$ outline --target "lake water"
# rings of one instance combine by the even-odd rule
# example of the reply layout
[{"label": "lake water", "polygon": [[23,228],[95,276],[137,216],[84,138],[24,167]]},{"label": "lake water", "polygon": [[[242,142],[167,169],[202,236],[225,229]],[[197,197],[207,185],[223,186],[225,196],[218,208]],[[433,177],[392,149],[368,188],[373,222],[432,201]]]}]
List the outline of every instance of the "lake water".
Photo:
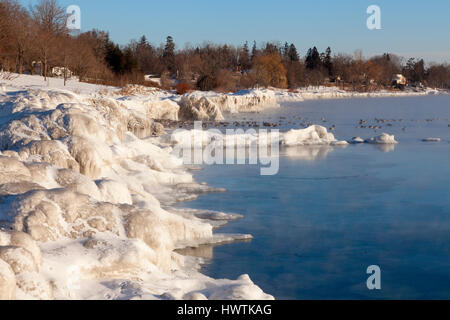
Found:
[{"label": "lake water", "polygon": [[[228,189],[226,193],[205,195],[183,206],[244,214],[245,218],[229,224],[218,232],[252,234],[255,240],[213,247],[213,257],[204,266],[203,272],[215,278],[235,278],[246,273],[266,292],[282,299],[450,299],[450,96],[337,100],[324,100],[282,105],[280,109],[266,111],[259,114],[237,115],[232,120],[247,119],[281,122],[281,129],[301,128],[301,121],[329,126],[336,125],[335,136],[341,141],[357,136],[368,138],[384,132],[396,135],[399,144],[395,146],[353,145],[346,147],[298,147],[281,149],[279,174],[274,176],[260,176],[259,166],[207,166],[196,174],[196,179],[214,186]],[[382,290],[369,291],[366,286],[366,268],[371,265],[380,265]],[[366,120],[368,125],[383,125],[381,130],[359,128],[360,120]],[[442,138],[440,143],[421,142],[423,138]],[[382,124],[377,123],[375,118],[389,120]]]}]

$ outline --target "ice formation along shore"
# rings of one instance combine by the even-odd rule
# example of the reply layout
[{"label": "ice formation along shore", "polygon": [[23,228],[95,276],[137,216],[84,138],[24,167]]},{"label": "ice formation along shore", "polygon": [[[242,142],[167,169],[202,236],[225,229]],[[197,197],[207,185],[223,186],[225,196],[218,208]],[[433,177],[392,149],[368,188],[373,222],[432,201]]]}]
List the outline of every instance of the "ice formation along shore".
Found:
[{"label": "ice formation along shore", "polygon": [[245,275],[236,280],[214,280],[197,272],[199,260],[177,254],[174,249],[251,237],[244,235],[223,235],[212,233],[216,227],[237,217],[215,212],[196,212],[171,209],[170,204],[194,198],[200,193],[217,191],[205,185],[196,183],[177,157],[171,156],[171,149],[159,146],[152,136],[162,134],[164,129],[148,117],[159,104],[141,103],[112,95],[82,94],[56,89],[15,87],[9,86],[0,96],[0,299],[265,299],[271,299]]},{"label": "ice formation along shore", "polygon": [[161,140],[174,146],[195,147],[201,146],[202,147],[215,142],[217,145],[243,147],[248,147],[254,145],[275,143],[285,146],[325,145],[330,145],[349,144],[344,141],[337,141],[333,134],[328,132],[324,126],[314,125],[304,129],[293,129],[287,132],[279,132],[276,130],[269,131],[264,129],[259,130],[251,129],[244,130],[242,129],[229,129],[226,134],[217,129],[203,130],[200,122],[198,122],[191,131],[183,129],[174,131],[171,135],[164,136]]},{"label": "ice formation along shore", "polygon": [[[218,280],[202,275],[198,270],[201,259],[179,255],[176,249],[249,238],[249,235],[225,235],[212,232],[218,227],[241,216],[217,212],[175,209],[171,207],[175,203],[195,198],[200,193],[220,191],[195,181],[180,159],[172,154],[174,144],[167,143],[163,127],[151,119],[222,119],[224,113],[251,111],[278,106],[277,94],[270,90],[258,90],[225,95],[195,93],[181,97],[159,90],[130,87],[125,91],[71,81],[63,90],[61,79],[50,79],[46,83],[39,77],[21,76],[4,82],[0,87],[0,299],[273,299],[244,275],[235,280]],[[341,144],[323,127],[314,126],[282,134],[281,142],[286,145],[325,144]],[[373,142],[391,141],[381,137]]]}]

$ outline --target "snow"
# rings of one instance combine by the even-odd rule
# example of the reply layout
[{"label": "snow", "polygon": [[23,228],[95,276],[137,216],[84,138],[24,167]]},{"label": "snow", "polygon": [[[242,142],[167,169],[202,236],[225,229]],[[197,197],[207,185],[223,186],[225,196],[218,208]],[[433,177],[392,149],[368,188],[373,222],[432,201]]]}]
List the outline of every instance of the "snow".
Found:
[{"label": "snow", "polygon": [[53,89],[64,89],[68,91],[81,94],[81,93],[86,94],[96,93],[96,92],[107,89],[107,90],[112,88],[100,85],[95,85],[87,83],[81,82],[75,79],[68,80],[65,87],[64,84],[64,79],[58,78],[47,78],[46,82],[43,77],[36,75],[33,76],[29,75],[16,75],[12,77],[12,80],[3,80],[3,86],[7,86],[12,87],[28,90],[36,89],[40,90],[52,88]]},{"label": "snow", "polygon": [[169,298],[186,299],[214,298],[235,299],[274,298],[263,293],[248,277],[236,280],[216,280],[202,275],[198,270],[199,259],[180,255],[174,251],[181,248],[251,239],[251,235],[215,234],[213,230],[227,222],[242,216],[216,212],[176,209],[170,207],[175,203],[196,197],[201,193],[222,191],[197,183],[182,164],[182,160],[172,155],[172,150],[152,137],[164,134],[164,129],[151,118],[177,119],[179,107],[169,92],[138,87],[120,89],[72,82],[64,88],[60,80],[51,78],[48,83],[36,76],[20,76],[3,84],[0,96],[0,228],[0,269],[0,299],[163,299]]},{"label": "snow", "polygon": [[364,142],[371,144],[395,144],[399,143],[395,140],[395,136],[394,135],[390,135],[386,133],[382,133],[381,135],[368,139]]}]

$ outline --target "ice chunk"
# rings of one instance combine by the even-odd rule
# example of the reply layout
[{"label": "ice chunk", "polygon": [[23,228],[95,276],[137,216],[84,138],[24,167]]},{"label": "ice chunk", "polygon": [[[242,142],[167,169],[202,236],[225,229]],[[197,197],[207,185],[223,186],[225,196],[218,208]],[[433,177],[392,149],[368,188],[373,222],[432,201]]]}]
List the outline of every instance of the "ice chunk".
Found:
[{"label": "ice chunk", "polygon": [[1,259],[9,264],[16,275],[25,272],[38,272],[38,267],[34,258],[30,252],[24,248],[11,246],[4,246],[0,248],[0,259]]},{"label": "ice chunk", "polygon": [[230,284],[221,290],[212,293],[209,297],[209,299],[214,300],[237,300],[241,299],[258,300],[274,300],[273,296],[267,295],[258,287],[253,283],[248,275],[243,275],[238,278],[236,283]]},{"label": "ice chunk", "polygon": [[426,138],[421,141],[425,142],[441,142],[441,139],[439,138]]},{"label": "ice chunk", "polygon": [[355,144],[360,144],[365,142],[365,140],[360,137],[356,137],[352,138],[352,139],[350,143]]},{"label": "ice chunk", "polygon": [[274,91],[270,90],[243,90],[238,92],[229,94],[221,94],[210,92],[195,92],[182,96],[179,102],[180,108],[180,118],[183,120],[209,120],[220,121],[224,119],[223,114],[228,113],[253,112],[272,107],[279,107]]},{"label": "ice chunk", "polygon": [[386,133],[382,133],[381,135],[368,139],[364,142],[371,144],[395,144],[399,143],[395,140],[395,136],[394,135],[390,135]]},{"label": "ice chunk", "polygon": [[222,113],[218,105],[216,104],[207,97],[203,96],[194,95],[184,95],[179,102],[180,106],[180,120],[207,120],[220,121],[224,120]]},{"label": "ice chunk", "polygon": [[314,125],[305,129],[301,129],[297,130],[293,129],[285,133],[281,137],[281,144],[288,146],[313,145],[327,145],[338,142],[337,141],[332,133],[327,132],[327,129],[322,126]]}]

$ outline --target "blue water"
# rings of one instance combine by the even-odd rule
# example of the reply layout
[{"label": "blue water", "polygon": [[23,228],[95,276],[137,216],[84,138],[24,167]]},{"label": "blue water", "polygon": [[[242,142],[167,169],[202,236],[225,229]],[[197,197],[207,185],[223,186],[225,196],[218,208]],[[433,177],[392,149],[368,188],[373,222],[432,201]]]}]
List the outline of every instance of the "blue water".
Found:
[{"label": "blue water", "polygon": [[[337,100],[319,101],[285,105],[278,109],[244,117],[276,121],[283,116],[291,123],[280,124],[284,129],[300,127],[293,119],[297,117],[320,124],[324,116],[327,120],[326,125],[336,125],[337,139],[348,139],[354,136],[370,137],[382,132],[395,133],[400,143],[394,148],[384,148],[371,145],[352,145],[345,148],[305,147],[281,149],[279,175],[265,177],[259,175],[259,168],[255,166],[206,166],[196,174],[196,179],[216,187],[227,188],[227,193],[205,195],[183,206],[244,214],[245,218],[227,225],[219,232],[252,234],[255,240],[215,247],[213,257],[204,265],[203,272],[215,278],[235,278],[246,273],[266,292],[282,299],[450,299],[450,96],[437,97]],[[381,269],[382,290],[369,291],[366,285],[366,268],[371,265],[378,265]],[[377,130],[356,128],[361,118],[375,124],[375,118],[389,118],[392,126]],[[440,137],[441,143],[425,143],[420,140],[429,137]]]}]

